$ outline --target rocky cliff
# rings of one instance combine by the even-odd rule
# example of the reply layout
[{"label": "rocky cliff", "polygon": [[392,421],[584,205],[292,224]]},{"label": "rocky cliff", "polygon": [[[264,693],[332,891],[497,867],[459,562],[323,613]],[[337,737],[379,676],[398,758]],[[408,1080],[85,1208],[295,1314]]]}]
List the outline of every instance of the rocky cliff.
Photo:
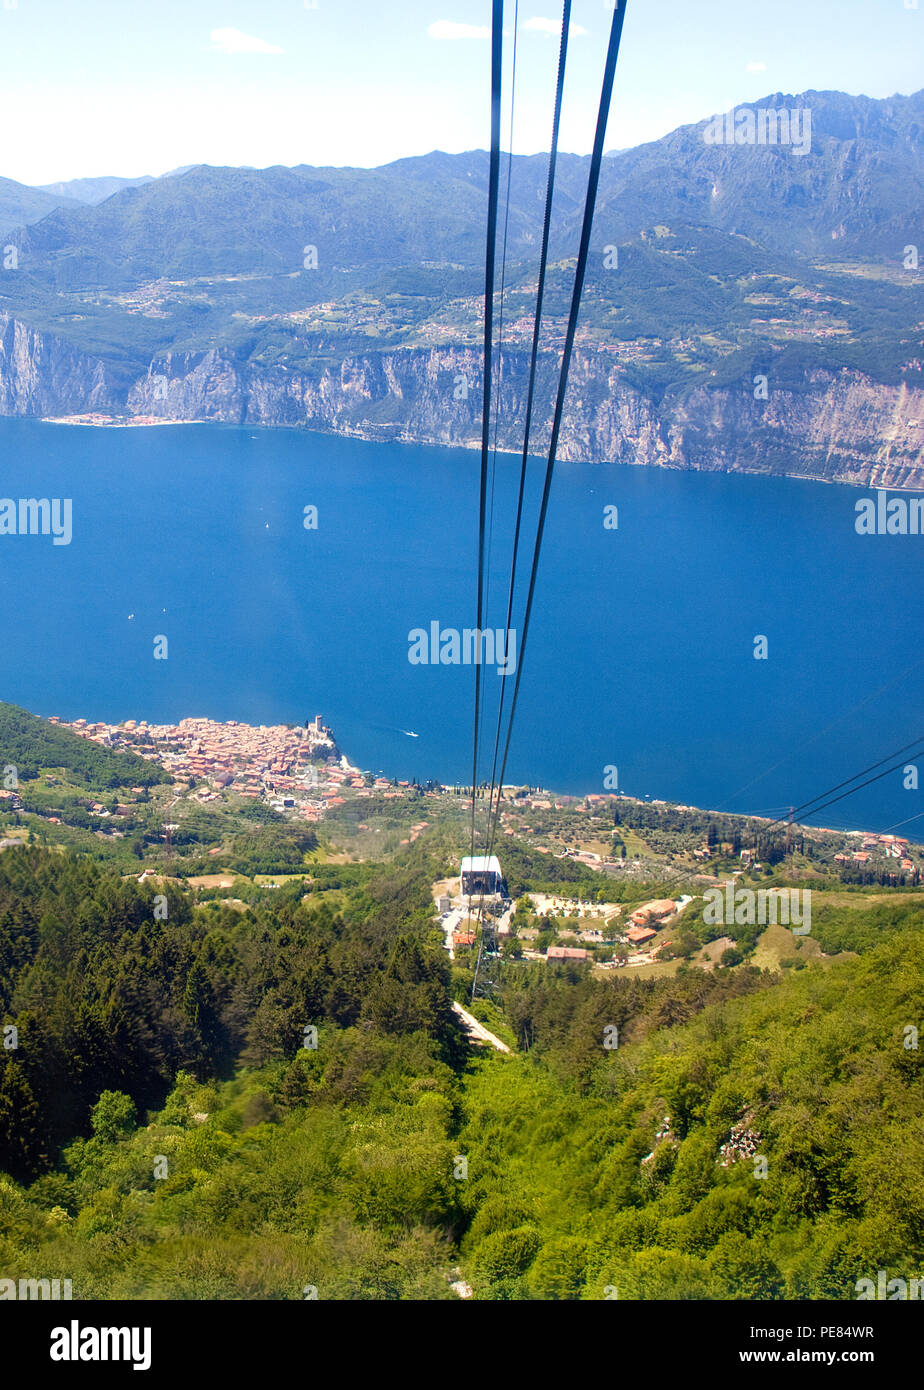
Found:
[{"label": "rocky cliff", "polygon": [[[43,416],[90,413],[273,426],[298,426],[357,437],[470,447],[480,444],[480,354],[465,348],[405,348],[347,358],[340,366],[310,373],[240,361],[221,351],[163,356],[133,377],[79,351],[65,341],[0,314],[0,415]],[[578,352],[573,361],[559,450],[562,460],[623,463],[700,470],[771,473],[898,488],[924,488],[924,389],[882,385],[853,371],[813,372],[796,387],[768,386],[767,400],[756,399],[750,379],[716,388],[703,385],[657,398],[630,382],[606,352]],[[521,446],[527,362],[524,354],[506,356],[500,391],[500,445],[515,450]],[[534,428],[533,449],[540,454],[547,443],[557,361],[550,356],[542,360],[537,398],[546,405]]]},{"label": "rocky cliff", "polygon": [[[691,469],[772,473],[905,488],[924,488],[924,387],[887,386],[850,371],[812,373],[799,389],[769,387],[766,400],[755,399],[751,378],[726,388],[701,387],[657,401],[629,382],[605,352],[576,353],[572,365],[559,451],[562,460],[623,463]],[[129,391],[128,412],[178,419],[215,419],[262,425],[297,424],[342,434],[476,448],[480,443],[480,354],[468,349],[407,349],[346,359],[340,368],[312,378],[279,368],[264,370],[235,364],[214,352],[195,360],[174,357],[152,364],[152,372]],[[527,375],[525,354],[506,358],[500,391],[500,446],[521,449]],[[547,446],[558,359],[544,359],[536,398],[547,406],[535,422],[532,445],[537,453]]]},{"label": "rocky cliff", "polygon": [[94,411],[109,413],[123,409],[124,393],[119,390],[116,374],[99,359],[84,354],[60,337],[43,333],[6,314],[0,313],[0,415],[36,416]]}]

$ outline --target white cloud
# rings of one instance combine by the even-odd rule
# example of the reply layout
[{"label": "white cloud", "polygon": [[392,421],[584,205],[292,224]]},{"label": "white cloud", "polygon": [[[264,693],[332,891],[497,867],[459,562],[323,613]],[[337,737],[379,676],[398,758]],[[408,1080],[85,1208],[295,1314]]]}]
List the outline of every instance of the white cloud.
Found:
[{"label": "white cloud", "polygon": [[429,37],[440,40],[454,40],[472,38],[481,39],[490,37],[491,31],[489,26],[477,26],[445,20],[440,20],[430,24],[428,29]]},{"label": "white cloud", "polygon": [[766,64],[762,62],[751,62],[746,65],[746,71],[750,73],[756,73],[765,72],[767,68]]},{"label": "white cloud", "polygon": [[210,37],[214,50],[227,54],[256,53],[279,55],[283,53],[283,49],[255,36],[249,35],[235,28],[219,28],[211,31]]},{"label": "white cloud", "polygon": [[[539,17],[535,17],[525,21],[523,28],[528,30],[547,33],[553,35],[560,35],[561,29],[560,21]],[[583,26],[572,23],[569,29],[569,36],[584,35],[588,32]]]}]

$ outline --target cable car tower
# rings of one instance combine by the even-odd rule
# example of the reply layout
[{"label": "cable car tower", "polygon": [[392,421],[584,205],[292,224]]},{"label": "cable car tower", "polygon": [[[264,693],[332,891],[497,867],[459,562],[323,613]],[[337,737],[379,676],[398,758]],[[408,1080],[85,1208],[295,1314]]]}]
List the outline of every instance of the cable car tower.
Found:
[{"label": "cable car tower", "polygon": [[491,997],[497,993],[499,952],[496,915],[503,910],[507,892],[499,860],[493,855],[463,857],[460,878],[462,894],[467,904],[469,920],[473,920],[476,914],[479,927],[478,950],[472,988],[472,997]]}]

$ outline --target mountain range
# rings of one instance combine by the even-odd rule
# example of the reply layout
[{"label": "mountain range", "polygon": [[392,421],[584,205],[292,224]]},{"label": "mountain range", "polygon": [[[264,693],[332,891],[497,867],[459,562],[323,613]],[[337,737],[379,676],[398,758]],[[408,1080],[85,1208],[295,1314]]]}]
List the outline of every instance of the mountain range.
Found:
[{"label": "mountain range", "polygon": [[95,178],[79,178],[40,186],[42,190],[58,198],[64,198],[68,204],[74,200],[83,203],[94,205],[127,187],[139,186],[152,181],[152,176],[142,176],[138,178],[104,177]]},{"label": "mountain range", "polygon": [[[378,169],[190,167],[156,179],[91,179],[33,188],[0,179],[0,241],[7,247],[0,279],[0,414],[104,413],[305,425],[371,435],[469,445],[478,435],[479,392],[445,406],[449,377],[478,381],[488,155],[478,151],[403,159]],[[767,96],[756,108],[810,112],[811,147],[708,143],[708,120],[604,160],[579,337],[581,393],[571,390],[562,441],[563,458],[620,459],[682,467],[755,468],[865,481],[883,473],[896,485],[917,486],[924,457],[924,292],[914,261],[924,205],[924,92],[884,99],[811,91]],[[502,442],[515,444],[528,349],[548,156],[514,157],[507,205],[502,184],[506,247]],[[561,155],[558,165],[542,369],[551,381],[563,329],[588,167],[585,157]],[[767,377],[768,402],[755,414],[755,379]],[[817,440],[829,437],[821,472]],[[864,401],[856,419],[845,400]]]}]

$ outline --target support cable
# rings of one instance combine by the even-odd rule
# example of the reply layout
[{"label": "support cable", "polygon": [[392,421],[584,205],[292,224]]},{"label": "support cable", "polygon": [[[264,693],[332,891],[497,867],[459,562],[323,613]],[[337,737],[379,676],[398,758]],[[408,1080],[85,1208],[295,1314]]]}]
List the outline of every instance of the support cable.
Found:
[{"label": "support cable", "polygon": [[[492,0],[491,127],[487,233],[485,261],[484,355],[478,550],[477,629],[480,633],[483,620],[486,508],[491,411],[493,322],[500,152],[503,22],[503,0]],[[475,837],[475,802],[477,783],[480,712],[480,664],[475,664],[475,685],[471,822],[471,853],[474,857]]]},{"label": "support cable", "polygon": [[[505,640],[509,641],[516,582],[516,577],[526,480],[544,297],[562,105],[572,0],[564,0],[556,90],[537,290],[537,298],[531,352],[525,418],[524,435],[505,627]],[[490,811],[493,798],[507,685],[505,680],[501,688],[492,762]]]},{"label": "support cable", "polygon": [[[540,556],[572,354],[589,253],[590,241],[609,113],[627,0],[617,0],[610,32],[587,189],[582,229],[549,447],[545,479],[535,541],[515,680],[499,781],[503,786],[519,694]],[[499,798],[494,812],[490,843],[495,841],[500,803]]]}]

